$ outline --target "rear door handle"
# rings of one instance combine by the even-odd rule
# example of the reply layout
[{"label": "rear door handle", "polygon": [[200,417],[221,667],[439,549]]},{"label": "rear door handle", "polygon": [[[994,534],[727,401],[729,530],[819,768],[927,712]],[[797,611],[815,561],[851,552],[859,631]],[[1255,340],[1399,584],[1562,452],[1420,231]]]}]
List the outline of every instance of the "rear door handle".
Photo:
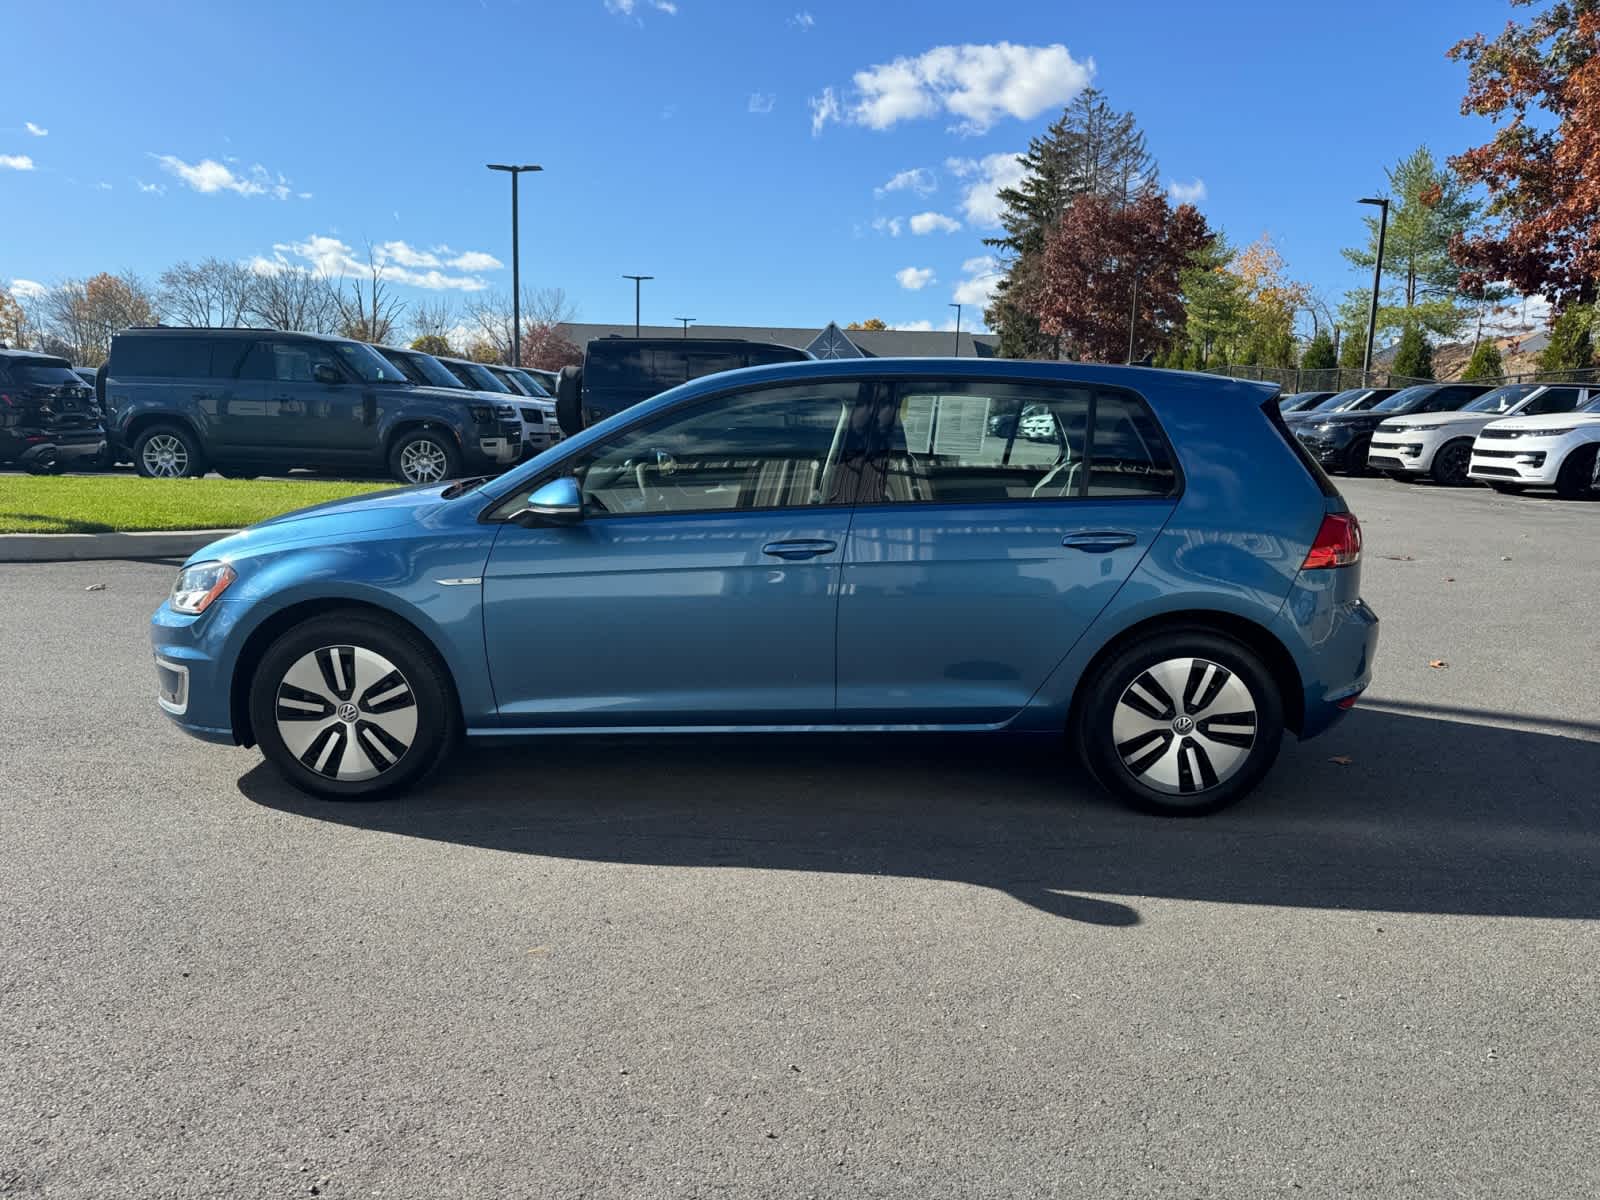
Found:
[{"label": "rear door handle", "polygon": [[794,540],[767,543],[763,548],[763,554],[789,560],[804,560],[828,554],[837,549],[837,543],[830,540]]},{"label": "rear door handle", "polygon": [[1136,534],[1124,531],[1094,531],[1071,534],[1063,538],[1062,545],[1067,548],[1075,549],[1088,553],[1105,553],[1116,549],[1130,547],[1137,543],[1138,539]]}]

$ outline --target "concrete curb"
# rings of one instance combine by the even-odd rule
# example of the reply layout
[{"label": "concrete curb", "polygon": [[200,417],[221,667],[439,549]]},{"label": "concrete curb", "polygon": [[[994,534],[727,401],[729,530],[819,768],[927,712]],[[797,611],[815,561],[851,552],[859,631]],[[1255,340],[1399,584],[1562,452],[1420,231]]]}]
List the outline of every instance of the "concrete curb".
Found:
[{"label": "concrete curb", "polygon": [[237,531],[233,529],[97,533],[93,534],[0,534],[0,563],[109,560],[118,559],[185,558],[203,546]]}]

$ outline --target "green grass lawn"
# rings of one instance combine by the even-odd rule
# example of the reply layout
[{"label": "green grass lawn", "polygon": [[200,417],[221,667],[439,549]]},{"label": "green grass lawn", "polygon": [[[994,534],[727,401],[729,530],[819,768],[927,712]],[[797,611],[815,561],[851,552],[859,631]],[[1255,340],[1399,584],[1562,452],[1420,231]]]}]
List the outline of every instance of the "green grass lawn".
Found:
[{"label": "green grass lawn", "polygon": [[394,483],[310,480],[148,479],[127,475],[81,476],[0,475],[0,533],[79,533],[230,528],[244,526],[288,511],[355,494],[394,488]]}]

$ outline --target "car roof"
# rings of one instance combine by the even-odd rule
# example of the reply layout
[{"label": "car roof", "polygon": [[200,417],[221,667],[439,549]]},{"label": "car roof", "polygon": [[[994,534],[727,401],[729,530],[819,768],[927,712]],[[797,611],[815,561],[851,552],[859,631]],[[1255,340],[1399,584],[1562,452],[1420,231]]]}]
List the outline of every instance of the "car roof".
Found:
[{"label": "car roof", "polygon": [[32,361],[46,365],[56,365],[71,368],[70,362],[63,358],[42,352],[23,349],[6,348],[0,350],[0,357],[15,361]]},{"label": "car roof", "polygon": [[216,327],[164,326],[134,326],[118,331],[113,337],[177,336],[182,337],[264,337],[336,343],[348,343],[354,340],[343,336],[264,328],[232,326]]}]

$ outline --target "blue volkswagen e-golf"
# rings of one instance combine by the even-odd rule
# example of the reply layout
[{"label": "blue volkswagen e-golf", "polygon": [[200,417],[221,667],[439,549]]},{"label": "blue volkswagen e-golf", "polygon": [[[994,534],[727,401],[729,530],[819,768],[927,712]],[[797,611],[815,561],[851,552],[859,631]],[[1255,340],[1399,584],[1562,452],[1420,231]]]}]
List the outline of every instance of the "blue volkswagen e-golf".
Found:
[{"label": "blue volkswagen e-golf", "polygon": [[151,623],[161,707],[194,736],[260,749],[294,785],[329,798],[392,794],[436,767],[457,741],[626,732],[924,731],[1040,733],[1076,747],[1095,778],[1125,801],[1163,814],[1213,811],[1249,791],[1271,767],[1285,729],[1305,739],[1328,728],[1369,683],[1378,620],[1359,595],[1360,528],[1339,494],[1283,427],[1271,387],[1195,374],[1068,363],[912,359],[805,362],[727,372],[683,385],[585,431],[499,478],[420,487],[319,505],[220,539],[192,557]]}]

